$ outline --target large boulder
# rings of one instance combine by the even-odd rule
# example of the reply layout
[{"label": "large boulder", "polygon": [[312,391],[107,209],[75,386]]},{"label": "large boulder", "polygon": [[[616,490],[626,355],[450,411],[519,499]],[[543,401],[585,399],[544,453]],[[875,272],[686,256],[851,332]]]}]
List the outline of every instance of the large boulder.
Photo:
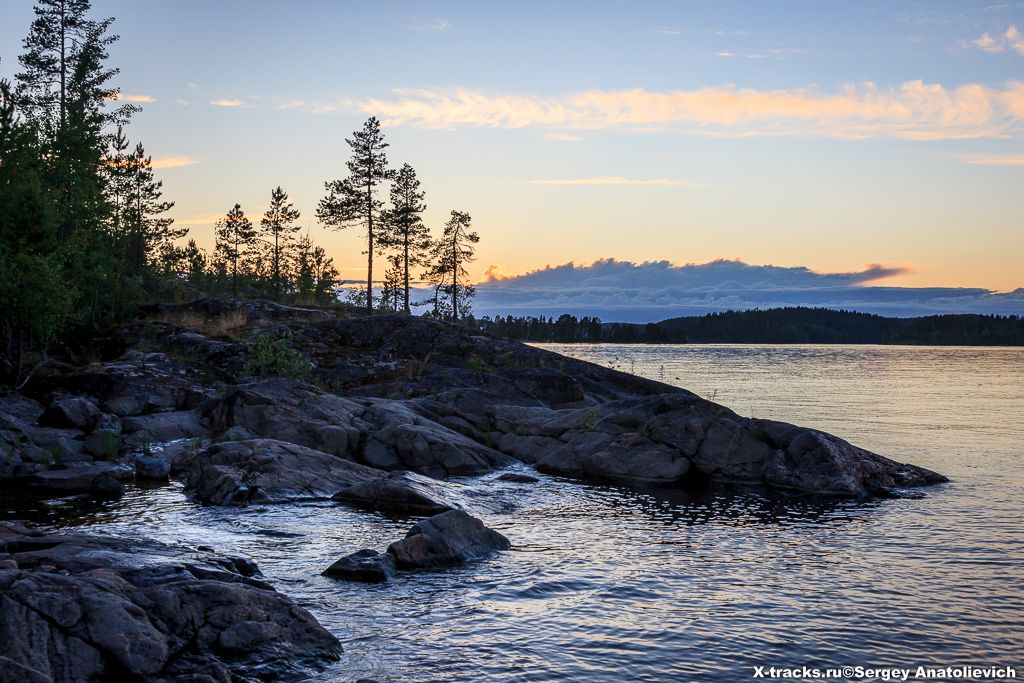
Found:
[{"label": "large boulder", "polygon": [[221,433],[233,428],[242,428],[254,435],[291,442],[384,470],[411,470],[434,478],[481,473],[508,464],[511,460],[501,453],[425,418],[401,402],[378,399],[352,399],[329,394],[301,382],[281,379],[264,379],[245,382],[232,389],[210,412],[214,433]]},{"label": "large boulder", "polygon": [[308,669],[338,658],[341,648],[338,640],[317,623],[311,615],[260,579],[257,568],[249,561],[143,541],[73,534],[44,536],[16,526],[0,525],[0,642],[4,643],[1,680],[83,683],[100,680],[174,681],[257,681],[272,673],[275,680],[299,679]]},{"label": "large boulder", "polygon": [[225,442],[212,445],[194,456],[188,473],[186,489],[198,502],[216,505],[243,505],[251,503],[270,503],[309,499],[328,499],[341,489],[383,477],[383,472],[325,453],[292,443],[270,439],[253,439],[239,442]]},{"label": "large boulder", "polygon": [[47,427],[70,428],[86,431],[91,430],[100,415],[100,411],[96,404],[82,396],[70,396],[57,399],[39,418],[39,424]]},{"label": "large boulder", "polygon": [[759,485],[804,492],[853,496],[890,495],[898,488],[942,482],[945,478],[929,470],[896,462],[854,446],[835,436],[779,422],[744,418],[723,407],[683,392],[648,398],[618,401],[577,411],[554,411],[545,419],[542,411],[532,410],[520,420],[509,419],[507,410],[497,424],[508,424],[511,431],[499,441],[499,447],[517,454],[529,449],[528,461],[544,472],[583,478],[662,484],[679,484],[691,477]]},{"label": "large boulder", "polygon": [[128,433],[135,433],[151,442],[162,442],[192,438],[207,438],[210,434],[208,429],[198,412],[193,410],[154,413],[147,415],[126,417],[123,421],[123,430]]},{"label": "large boulder", "polygon": [[396,567],[400,569],[420,569],[458,566],[468,561],[483,558],[496,551],[509,549],[512,545],[507,538],[484,525],[482,521],[460,510],[451,510],[423,520],[413,526],[405,538],[390,545],[386,552],[394,557]]}]

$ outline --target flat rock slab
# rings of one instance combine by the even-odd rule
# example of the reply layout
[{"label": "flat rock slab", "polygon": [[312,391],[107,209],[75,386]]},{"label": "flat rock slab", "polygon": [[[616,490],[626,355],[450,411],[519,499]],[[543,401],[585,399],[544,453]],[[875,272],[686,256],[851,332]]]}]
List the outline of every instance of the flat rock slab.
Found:
[{"label": "flat rock slab", "polygon": [[92,462],[90,463],[74,463],[35,473],[28,478],[28,482],[31,487],[50,491],[94,493],[104,495],[121,495],[123,491],[123,482],[131,481],[134,476],[133,468],[126,464],[102,462]]},{"label": "flat rock slab", "polygon": [[14,525],[0,525],[0,642],[4,643],[1,680],[83,683],[100,680],[173,681],[254,681],[273,671],[277,680],[303,679],[305,670],[338,658],[342,646],[309,613],[259,579],[258,569],[250,561],[144,541],[74,534],[45,536]]},{"label": "flat rock slab", "polygon": [[353,506],[396,514],[431,515],[459,507],[455,496],[447,484],[410,472],[398,472],[352,485],[340,491],[333,496],[333,500],[346,503]]},{"label": "flat rock slab", "polygon": [[384,477],[386,473],[311,448],[273,439],[251,439],[243,441],[214,444],[194,456],[188,473],[186,489],[200,503],[216,505],[245,505],[251,503],[270,503],[314,499],[328,499],[341,489]]}]

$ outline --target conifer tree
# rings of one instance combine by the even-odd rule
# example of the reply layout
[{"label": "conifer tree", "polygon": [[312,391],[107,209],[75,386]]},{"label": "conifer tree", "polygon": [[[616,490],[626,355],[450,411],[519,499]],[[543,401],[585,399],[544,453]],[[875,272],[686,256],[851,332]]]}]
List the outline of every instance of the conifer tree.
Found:
[{"label": "conifer tree", "polygon": [[283,269],[287,262],[286,256],[293,236],[301,227],[295,223],[300,217],[300,212],[294,208],[292,203],[288,201],[288,194],[279,186],[271,192],[271,205],[261,221],[261,231],[270,247],[270,257],[273,283],[274,299],[280,299],[282,289],[281,284]]},{"label": "conifer tree", "polygon": [[[176,228],[172,225],[175,219],[161,215],[173,208],[174,202],[162,201],[162,182],[155,179],[152,167],[152,157],[147,155],[142,144],[138,143],[129,160],[130,171],[127,200],[124,215],[127,234],[127,261],[130,273],[141,276],[159,253],[165,256],[173,254],[173,242],[187,234],[187,228]],[[174,260],[165,258],[163,270],[167,269],[166,263]]]},{"label": "conifer tree", "polygon": [[378,239],[382,230],[380,216],[383,205],[377,196],[381,185],[390,177],[385,151],[388,146],[380,129],[379,122],[372,116],[364,125],[362,130],[354,132],[352,138],[346,140],[353,154],[347,163],[349,176],[345,179],[326,182],[327,195],[320,202],[317,211],[317,217],[327,228],[338,229],[360,226],[366,230],[368,264],[367,269],[366,304],[368,314],[373,312],[373,259],[375,251],[380,248]]},{"label": "conifer tree", "polygon": [[[470,309],[470,299],[475,293],[475,289],[469,281],[465,265],[475,260],[475,246],[479,241],[479,236],[475,231],[471,231],[471,218],[468,213],[452,210],[450,219],[445,225],[442,237],[435,242],[432,249],[433,263],[422,276],[435,285],[434,303],[436,311],[444,315],[449,315],[454,322],[468,314]],[[449,306],[444,306],[439,298],[443,295],[447,296]]]},{"label": "conifer tree", "polygon": [[426,264],[431,242],[429,231],[422,221],[422,214],[427,207],[423,202],[425,194],[420,188],[420,183],[412,166],[405,164],[395,173],[390,190],[391,209],[385,214],[383,222],[385,229],[382,238],[382,244],[388,248],[398,249],[401,259],[403,300],[404,304],[403,310],[407,315],[410,311],[410,268]]},{"label": "conifer tree", "polygon": [[107,33],[114,19],[93,20],[88,18],[90,0],[39,0],[34,10],[36,17],[23,44],[25,52],[19,58],[23,70],[16,76],[19,84],[17,95],[25,116],[36,128],[49,161],[46,182],[61,192],[58,204],[58,233],[62,245],[71,233],[81,229],[98,229],[108,209],[103,197],[104,186],[101,176],[102,159],[107,147],[106,126],[124,124],[139,107],[129,104],[111,108],[108,104],[119,97],[119,90],[108,83],[119,71],[105,67],[109,46],[119,38]]},{"label": "conifer tree", "polygon": [[251,222],[246,217],[240,205],[236,203],[223,219],[218,220],[215,227],[215,252],[218,259],[231,275],[233,297],[238,298],[238,286],[239,264],[251,250],[256,238],[255,231]]}]

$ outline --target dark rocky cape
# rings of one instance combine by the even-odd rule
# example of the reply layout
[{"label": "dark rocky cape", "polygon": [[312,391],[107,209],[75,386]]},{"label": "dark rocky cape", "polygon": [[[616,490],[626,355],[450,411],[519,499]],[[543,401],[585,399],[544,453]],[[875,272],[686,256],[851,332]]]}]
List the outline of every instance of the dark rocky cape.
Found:
[{"label": "dark rocky cape", "polygon": [[[763,486],[790,492],[864,497],[898,495],[906,488],[946,481],[941,475],[877,455],[824,432],[774,421],[746,418],[684,390],[437,321],[394,315],[342,318],[326,312],[271,304],[202,300],[185,306],[152,308],[146,319],[118,328],[90,364],[54,363],[41,369],[21,393],[0,396],[0,482],[21,489],[117,496],[132,479],[185,475],[188,494],[198,503],[229,506],[320,498],[401,515],[435,515],[461,507],[459,490],[443,480],[527,463],[542,472],[578,478],[657,486],[702,486],[717,482]],[[136,680],[242,680],[270,664],[284,677],[311,662],[335,657],[337,644],[310,616],[255,578],[256,566],[214,556],[189,564],[177,550],[82,536],[38,537],[23,529],[0,529],[0,638],[21,644],[4,651],[0,669],[28,680],[75,681],[122,674]],[[283,338],[304,360],[289,376],[250,376],[259,335]],[[109,605],[129,632],[108,633],[84,616],[96,605]],[[348,562],[359,572],[379,569],[376,551],[365,551]],[[432,566],[426,558],[412,560],[403,543],[387,555],[408,567]],[[235,330],[220,330],[215,323],[230,315],[248,320]],[[422,526],[443,537],[445,524]],[[449,538],[430,547],[459,547]],[[25,596],[53,596],[38,605]],[[231,332],[230,336],[206,336],[201,331]]]}]

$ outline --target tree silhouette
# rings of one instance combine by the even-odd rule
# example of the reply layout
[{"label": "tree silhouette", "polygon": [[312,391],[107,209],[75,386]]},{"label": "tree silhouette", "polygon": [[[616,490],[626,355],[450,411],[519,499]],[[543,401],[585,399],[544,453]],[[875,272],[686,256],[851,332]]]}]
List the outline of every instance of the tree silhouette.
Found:
[{"label": "tree silhouette", "polygon": [[410,314],[410,268],[427,263],[431,241],[428,228],[422,221],[422,214],[427,207],[423,202],[425,194],[420,188],[420,182],[413,167],[405,163],[395,174],[390,190],[390,199],[392,207],[383,217],[384,231],[380,242],[385,246],[399,251],[402,275],[401,280],[405,313]]},{"label": "tree silhouette", "polygon": [[[431,266],[422,276],[435,285],[435,310],[443,315],[448,314],[454,322],[468,314],[470,307],[470,299],[475,293],[475,289],[468,281],[468,274],[464,265],[475,260],[475,246],[479,241],[479,235],[474,231],[470,231],[471,219],[469,213],[452,210],[450,218],[445,225],[442,236],[432,245],[433,261]],[[445,294],[450,302],[450,311],[441,305],[439,297]],[[460,305],[460,293],[463,299]]]},{"label": "tree silhouette", "polygon": [[327,228],[338,229],[362,226],[366,231],[368,264],[367,269],[366,305],[368,314],[373,312],[373,259],[375,250],[381,247],[375,243],[382,228],[380,215],[383,204],[377,197],[380,185],[390,177],[384,150],[388,147],[376,118],[371,116],[364,125],[362,130],[353,133],[353,137],[345,139],[353,154],[347,163],[349,177],[325,183],[327,194],[320,202],[317,211],[317,217]]},{"label": "tree silhouette", "polygon": [[261,230],[271,247],[271,262],[274,298],[279,299],[281,295],[281,287],[282,265],[293,235],[301,228],[295,223],[301,215],[288,200],[288,194],[279,186],[271,192],[271,203],[261,222]]},{"label": "tree silhouette", "polygon": [[234,298],[238,298],[238,289],[239,261],[246,256],[253,246],[256,236],[252,223],[246,217],[239,204],[236,203],[228,212],[224,218],[217,221],[215,228],[215,234],[216,238],[215,251],[217,255],[230,269],[232,280],[232,294]]}]

